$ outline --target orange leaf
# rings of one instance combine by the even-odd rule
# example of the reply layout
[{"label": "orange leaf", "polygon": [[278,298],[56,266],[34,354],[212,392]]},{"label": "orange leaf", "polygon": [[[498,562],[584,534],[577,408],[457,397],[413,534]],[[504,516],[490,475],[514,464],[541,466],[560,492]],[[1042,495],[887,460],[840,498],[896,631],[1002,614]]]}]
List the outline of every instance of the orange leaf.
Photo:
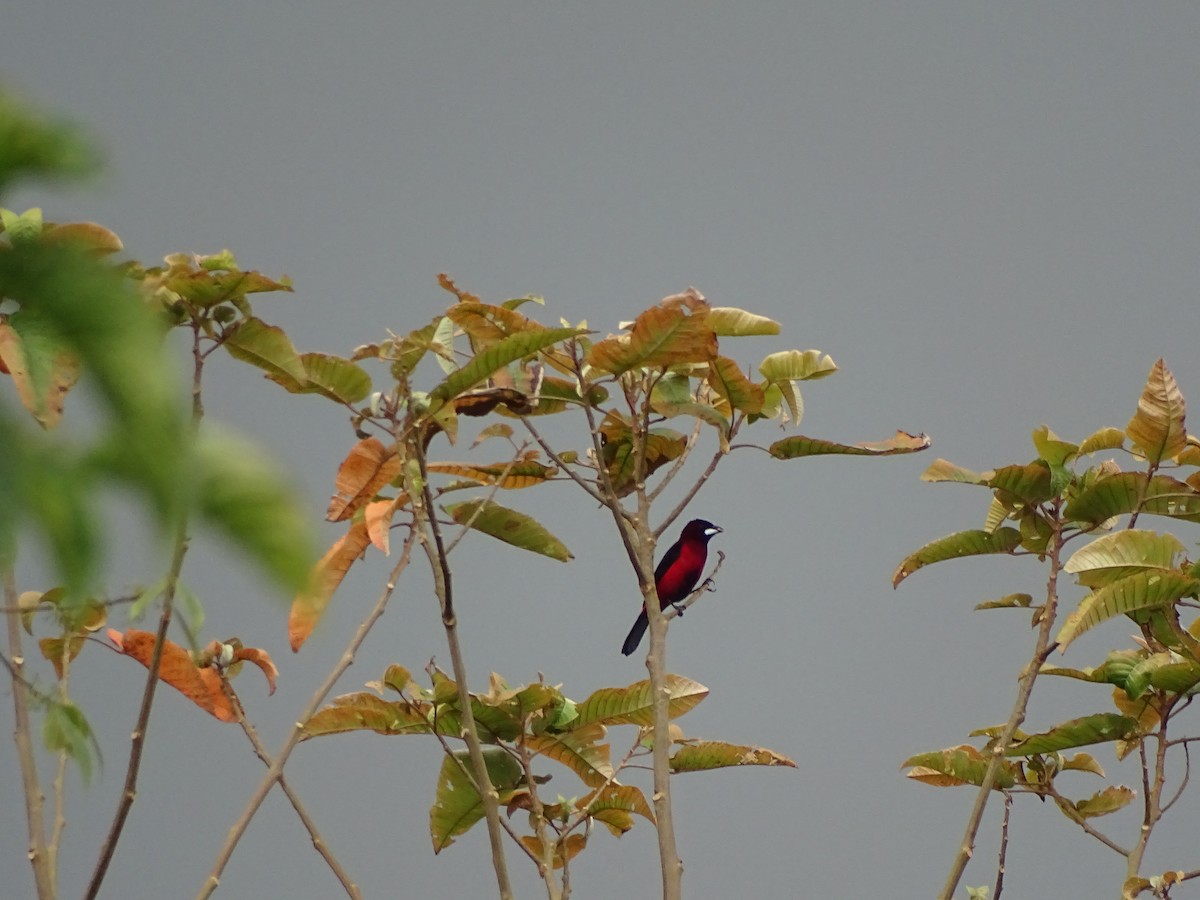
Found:
[{"label": "orange leaf", "polygon": [[684,293],[665,298],[659,305],[647,309],[638,316],[628,333],[609,337],[595,344],[589,352],[587,361],[591,366],[618,375],[636,367],[666,367],[675,364],[709,362],[717,355],[718,345],[717,336],[707,320],[709,307],[703,296],[692,288]]},{"label": "orange leaf", "polygon": [[366,523],[363,518],[352,523],[348,532],[336,541],[314,568],[309,588],[297,595],[293,601],[289,618],[289,639],[292,650],[296,652],[308,638],[319,621],[332,595],[340,584],[353,562],[361,556],[370,542]]},{"label": "orange leaf", "polygon": [[[210,668],[201,669],[196,666],[187,650],[179,645],[167,640],[164,644],[158,672],[159,678],[183,694],[194,703],[221,721],[231,722],[237,720],[232,706],[222,687],[220,677],[216,671]],[[135,659],[148,668],[151,661],[156,637],[153,633],[130,629],[124,635],[110,628],[108,635],[118,651]]]},{"label": "orange leaf", "polygon": [[392,519],[398,506],[406,504],[408,499],[407,494],[401,496],[391,500],[374,501],[367,504],[365,511],[364,519],[370,542],[378,549],[386,555],[390,554],[390,545],[389,536]]},{"label": "orange leaf", "polygon": [[248,661],[259,667],[267,680],[270,694],[275,693],[278,671],[267,651],[257,648],[241,648],[235,652],[234,657],[235,661]]},{"label": "orange leaf", "polygon": [[386,448],[377,438],[369,437],[355,445],[340,466],[335,481],[335,493],[330,500],[326,516],[328,521],[341,521],[349,518],[384,486],[399,474],[400,462],[394,447]]}]

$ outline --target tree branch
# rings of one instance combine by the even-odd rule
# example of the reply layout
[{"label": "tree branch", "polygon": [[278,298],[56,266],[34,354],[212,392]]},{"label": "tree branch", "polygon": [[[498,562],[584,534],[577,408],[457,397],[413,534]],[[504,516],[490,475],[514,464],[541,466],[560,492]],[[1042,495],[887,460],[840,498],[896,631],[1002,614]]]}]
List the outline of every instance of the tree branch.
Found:
[{"label": "tree branch", "polygon": [[44,814],[44,797],[38,776],[29,713],[30,688],[23,675],[24,659],[20,632],[21,628],[14,571],[10,559],[2,560],[7,625],[9,658],[6,662],[10,672],[15,721],[14,736],[22,777],[28,836],[28,857],[32,866],[37,893],[40,900],[54,900],[54,879],[46,844]]},{"label": "tree branch", "polygon": [[280,778],[285,764],[304,734],[304,723],[308,721],[353,661],[358,650],[376,621],[383,615],[401,572],[408,566],[416,539],[415,527],[406,540],[400,557],[389,575],[388,582],[372,609],[359,625],[339,660],[311,698],[267,772],[255,790],[238,820],[230,830],[209,874],[197,895],[197,900],[205,900],[218,888],[223,871],[250,822],[273,786]]}]

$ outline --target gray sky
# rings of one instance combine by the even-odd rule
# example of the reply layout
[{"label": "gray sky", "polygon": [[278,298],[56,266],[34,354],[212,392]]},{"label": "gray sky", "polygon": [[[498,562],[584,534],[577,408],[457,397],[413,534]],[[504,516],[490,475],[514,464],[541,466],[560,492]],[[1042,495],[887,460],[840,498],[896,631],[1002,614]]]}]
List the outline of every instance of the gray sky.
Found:
[{"label": "gray sky", "polygon": [[[927,540],[981,523],[987,494],[917,481],[935,454],[975,469],[1032,458],[1031,430],[1044,422],[1068,440],[1127,421],[1153,360],[1163,355],[1191,399],[1200,403],[1200,364],[1194,351],[1200,214],[1199,8],[1192,3],[464,3],[317,5],[45,2],[7,9],[0,38],[0,76],[42,104],[85,121],[108,146],[109,173],[92,187],[20,192],[9,206],[43,205],[52,219],[97,219],[118,231],[132,256],[150,263],[169,252],[233,249],[244,267],[293,277],[297,294],[260,301],[259,314],[286,327],[301,348],[335,352],[422,324],[451,299],[434,282],[441,270],[486,299],[545,295],[545,322],[586,317],[601,332],[663,296],[693,284],[715,303],[745,307],[783,322],[781,337],[726,344],[745,363],[785,347],[824,349],[843,371],[806,389],[805,434],[849,441],[885,438],[897,427],[931,434],[935,449],[919,458],[774,463],[753,452],[728,459],[691,508],[725,527],[720,588],[671,630],[671,668],[707,684],[712,696],[679,723],[692,735],[762,744],[795,758],[800,769],[729,771],[676,779],[679,838],[690,896],[930,896],[942,882],[973,795],[909,784],[898,766],[911,752],[951,745],[1006,717],[1032,639],[1026,614],[971,613],[978,600],[1041,588],[1042,571],[1010,560],[945,565],[916,575],[894,595],[888,581],[897,561]],[[639,600],[609,520],[565,486],[503,498],[541,518],[577,555],[568,566],[471,539],[457,569],[462,627],[475,688],[495,669],[516,684],[544,674],[574,697],[644,678],[642,664],[617,652]],[[426,831],[439,753],[429,740],[354,735],[305,744],[287,770],[335,850],[369,896],[470,897],[495,893],[482,826],[435,860]],[[262,770],[243,737],[166,691],[153,717],[140,796],[107,883],[107,897],[191,896]],[[269,747],[275,748],[384,581],[385,562],[373,556],[343,585],[328,620],[298,658],[286,650],[284,603],[253,574],[201,539],[184,574],[208,605],[210,638],[235,633],[274,654],[283,676],[273,699],[248,676],[238,684]],[[277,455],[319,516],[351,434],[332,405],[283,393],[237,362],[220,360],[208,383],[210,415],[252,433]],[[61,874],[63,897],[81,892],[116,801],[143,669],[93,649],[75,689],[101,735],[106,764],[97,785],[75,789]],[[1124,864],[1053,812],[1023,797],[1015,812],[1006,897],[1113,895]],[[234,856],[219,897],[333,897],[336,884],[276,792]],[[394,661],[418,670],[431,655],[450,665],[425,577],[408,580],[339,688],[353,691]],[[572,867],[578,897],[652,896],[659,882],[652,829],[640,826],[618,842],[605,832]],[[1197,867],[1195,802],[1183,802],[1156,837],[1145,871]],[[123,527],[112,582],[154,581],[165,566],[135,521],[114,512]],[[1103,692],[1047,683],[1028,723],[1034,729],[1107,705]],[[9,891],[32,883],[14,813],[0,848]],[[1072,646],[1067,664],[1095,665],[1128,631],[1114,623]],[[998,830],[991,815],[965,883],[992,883]],[[0,803],[19,809],[16,768],[0,767]],[[511,853],[522,897],[541,893],[534,872]],[[1132,842],[1136,821],[1105,820],[1114,836]],[[569,774],[556,771],[550,792],[582,793]],[[1080,777],[1071,786],[1083,797],[1100,787]],[[1102,753],[1109,772],[1136,777]]]}]

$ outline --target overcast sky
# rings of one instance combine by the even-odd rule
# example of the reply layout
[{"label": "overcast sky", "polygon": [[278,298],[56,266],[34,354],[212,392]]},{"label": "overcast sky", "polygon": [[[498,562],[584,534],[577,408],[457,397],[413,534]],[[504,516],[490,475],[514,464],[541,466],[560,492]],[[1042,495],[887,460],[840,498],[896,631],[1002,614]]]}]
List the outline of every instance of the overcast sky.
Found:
[{"label": "overcast sky", "polygon": [[[1033,458],[1030,430],[1045,423],[1069,440],[1128,420],[1152,362],[1163,355],[1188,396],[1200,403],[1196,340],[1200,218],[1200,8],[1193,3],[507,2],[319,4],[48,1],[10,5],[0,26],[0,78],[38,103],[86,123],[107,148],[107,174],[86,188],[20,191],[6,205],[45,207],[48,219],[96,219],[120,233],[130,256],[151,263],[170,252],[233,250],[244,267],[293,277],[297,293],[257,304],[303,348],[337,353],[425,323],[451,299],[435,285],[442,270],[485,299],[544,295],[544,321],[587,319],[599,331],[692,284],[716,304],[741,306],[783,322],[783,335],[725,344],[745,364],[777,349],[819,347],[842,371],[807,388],[804,434],[848,441],[884,439],[897,428],[931,434],[934,450],[917,457],[772,462],[752,451],[729,458],[691,508],[725,527],[719,589],[671,629],[671,668],[709,686],[710,698],[679,722],[690,735],[766,745],[797,760],[798,770],[731,770],[676,779],[678,840],[690,897],[930,897],[942,883],[973,795],[910,784],[898,766],[911,753],[955,744],[1006,717],[1033,638],[1025,614],[970,612],[980,599],[1041,590],[1042,570],[1023,561],[962,562],[919,573],[893,594],[889,576],[901,557],[932,538],[982,523],[987,493],[917,480],[936,454],[975,469]],[[563,484],[503,499],[540,517],[576,554],[568,566],[472,537],[457,565],[461,626],[475,689],[493,669],[517,684],[544,674],[574,698],[645,677],[641,663],[617,652],[640,601],[610,520]],[[440,751],[427,739],[354,735],[317,740],[299,748],[287,770],[329,842],[368,896],[460,898],[495,895],[483,826],[435,859],[427,828]],[[152,721],[140,795],[108,879],[106,897],[192,896],[263,769],[240,734],[163,691]],[[375,554],[346,582],[322,628],[297,658],[286,649],[285,599],[221,549],[199,539],[184,574],[208,607],[207,637],[238,636],[273,653],[283,674],[274,698],[247,676],[238,685],[269,747],[275,749],[382,585],[388,563]],[[352,434],[332,404],[284,393],[238,362],[220,359],[209,381],[209,415],[252,434],[274,453],[318,518]],[[116,802],[144,670],[91,648],[74,685],[105,750],[102,777],[74,790],[60,879],[64,898],[82,891]],[[1125,865],[1050,809],[1024,798],[1016,806],[1005,896],[1113,896]],[[218,897],[335,897],[338,887],[276,791],[235,854]],[[427,578],[416,574],[400,591],[338,691],[356,690],[394,661],[418,671],[433,654],[450,667]],[[652,829],[640,825],[619,841],[602,832],[572,868],[577,897],[652,897],[660,879]],[[1144,871],[1198,867],[1196,798],[1188,797],[1161,826]],[[0,767],[5,829],[0,867],[13,897],[30,892],[15,766]],[[167,565],[132,519],[120,513],[112,587],[155,581]],[[1106,708],[1105,692],[1045,683],[1027,727]],[[1072,646],[1067,664],[1096,665],[1129,631],[1116,622]],[[965,883],[993,882],[997,803]],[[521,897],[540,894],[536,872],[510,852]],[[549,796],[583,792],[569,774],[556,769]],[[1137,821],[1105,820],[1116,839],[1132,843]],[[1102,764],[1130,784],[1137,774],[1102,751]],[[1101,786],[1079,776],[1070,787],[1084,797]],[[1176,527],[1194,555],[1195,529]]]}]

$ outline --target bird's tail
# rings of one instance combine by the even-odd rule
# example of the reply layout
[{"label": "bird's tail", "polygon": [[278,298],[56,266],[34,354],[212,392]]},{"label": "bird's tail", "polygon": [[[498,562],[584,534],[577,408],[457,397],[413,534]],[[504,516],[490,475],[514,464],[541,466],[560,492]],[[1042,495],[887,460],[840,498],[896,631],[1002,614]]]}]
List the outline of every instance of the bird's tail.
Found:
[{"label": "bird's tail", "polygon": [[643,608],[626,638],[622,648],[622,653],[627,656],[631,655],[637,648],[641,641],[648,627],[648,616],[646,610]]}]

